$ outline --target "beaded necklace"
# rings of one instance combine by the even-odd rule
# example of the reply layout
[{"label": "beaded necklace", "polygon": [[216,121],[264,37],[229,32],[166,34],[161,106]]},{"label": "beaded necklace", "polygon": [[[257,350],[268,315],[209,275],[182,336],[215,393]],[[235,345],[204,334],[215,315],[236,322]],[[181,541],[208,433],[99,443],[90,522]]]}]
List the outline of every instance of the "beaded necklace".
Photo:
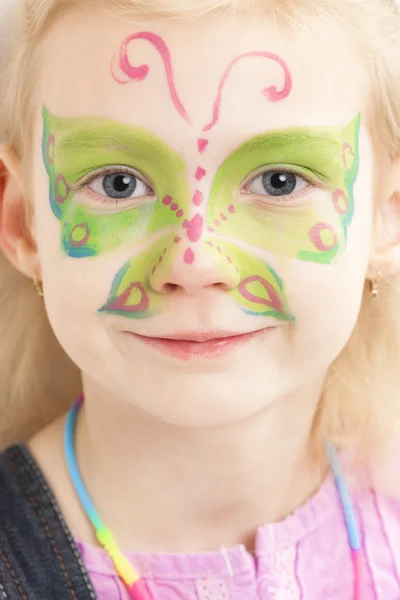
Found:
[{"label": "beaded necklace", "polygon": [[[78,412],[84,401],[82,394],[71,407],[66,420],[64,432],[64,447],[67,466],[73,484],[82,506],[94,528],[97,539],[106,551],[113,563],[117,573],[128,589],[132,600],[153,600],[152,596],[145,581],[122,552],[113,537],[112,533],[103,523],[93,504],[81,477],[75,455],[75,427]],[[354,577],[354,600],[365,600],[365,591],[363,565],[363,555],[358,528],[348,488],[345,481],[340,462],[332,444],[328,444],[327,451],[331,466],[346,525],[352,560]]]}]

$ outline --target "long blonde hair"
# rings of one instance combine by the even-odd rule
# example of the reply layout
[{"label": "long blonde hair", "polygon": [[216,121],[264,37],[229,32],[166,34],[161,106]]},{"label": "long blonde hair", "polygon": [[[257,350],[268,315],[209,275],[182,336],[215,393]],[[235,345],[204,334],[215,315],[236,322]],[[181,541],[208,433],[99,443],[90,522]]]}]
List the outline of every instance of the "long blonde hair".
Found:
[{"label": "long blonde hair", "polygon": [[[203,18],[216,11],[264,11],[288,25],[305,27],[311,21],[336,22],[348,32],[362,48],[362,53],[373,84],[373,92],[370,128],[378,154],[388,164],[400,156],[400,12],[394,0],[26,0],[20,2],[16,26],[0,88],[0,127],[6,142],[14,149],[24,165],[28,165],[35,92],[40,66],[35,59],[35,53],[49,28],[64,15],[90,5],[107,10],[123,10],[126,14],[146,13],[172,19]],[[356,442],[371,450],[400,417],[400,280],[383,281],[378,299],[371,301],[367,284],[358,321],[349,341],[329,370],[315,425],[316,437],[325,436],[341,444]],[[25,438],[66,409],[78,392],[80,380],[78,371],[61,349],[50,328],[42,301],[37,296],[33,284],[9,265],[5,258],[0,255],[0,357],[1,375],[0,398],[0,446]],[[379,172],[375,183],[376,205],[378,209]]]}]

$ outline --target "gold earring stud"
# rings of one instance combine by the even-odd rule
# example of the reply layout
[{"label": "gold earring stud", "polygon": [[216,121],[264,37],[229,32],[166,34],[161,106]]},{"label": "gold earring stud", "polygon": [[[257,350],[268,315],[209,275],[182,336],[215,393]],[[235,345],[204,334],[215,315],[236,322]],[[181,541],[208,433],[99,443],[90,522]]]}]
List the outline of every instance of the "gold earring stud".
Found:
[{"label": "gold earring stud", "polygon": [[379,286],[381,279],[381,273],[378,271],[376,275],[375,279],[370,281],[370,287],[371,287],[370,291],[370,295],[372,298],[376,298],[379,294]]},{"label": "gold earring stud", "polygon": [[38,296],[42,297],[44,296],[43,287],[42,281],[39,278],[37,274],[38,273],[35,273],[33,279],[34,283]]}]

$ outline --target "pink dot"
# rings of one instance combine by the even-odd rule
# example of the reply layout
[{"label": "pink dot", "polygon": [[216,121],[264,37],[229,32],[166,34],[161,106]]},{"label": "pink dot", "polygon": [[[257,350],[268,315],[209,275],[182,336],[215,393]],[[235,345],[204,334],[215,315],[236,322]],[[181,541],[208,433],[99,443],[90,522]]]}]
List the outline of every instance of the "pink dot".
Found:
[{"label": "pink dot", "polygon": [[200,153],[203,153],[205,150],[209,142],[207,139],[201,138],[199,139],[198,140],[198,149]]},{"label": "pink dot", "polygon": [[228,256],[227,259],[229,263],[232,263],[232,258],[231,260],[230,256]]},{"label": "pink dot", "polygon": [[238,267],[236,267],[236,270],[239,274],[239,270]]},{"label": "pink dot", "polygon": [[229,205],[228,207],[228,211],[231,213],[235,213],[235,207],[233,205]]},{"label": "pink dot", "polygon": [[176,216],[179,218],[183,216],[184,212],[182,209],[180,209],[176,212]]},{"label": "pink dot", "polygon": [[191,242],[195,242],[199,241],[202,235],[204,227],[204,219],[198,212],[192,219],[189,224],[187,228],[187,236]]},{"label": "pink dot", "polygon": [[178,208],[178,204],[174,203],[172,204],[171,204],[170,208],[172,211],[176,211]]},{"label": "pink dot", "polygon": [[177,244],[181,241],[181,237],[177,236],[174,238],[174,243]]},{"label": "pink dot", "polygon": [[201,191],[196,189],[193,196],[193,202],[196,206],[200,206],[203,200],[203,195]]},{"label": "pink dot", "polygon": [[218,252],[222,253],[222,249],[219,247],[217,247]]},{"label": "pink dot", "polygon": [[209,226],[207,229],[209,232],[213,233],[214,231],[214,229],[213,228]]},{"label": "pink dot", "polygon": [[195,258],[193,250],[191,248],[187,248],[184,255],[184,262],[187,264],[191,264],[194,262]]},{"label": "pink dot", "polygon": [[220,221],[219,221],[216,219],[214,219],[214,223],[216,226],[220,226]]},{"label": "pink dot", "polygon": [[172,198],[171,196],[167,196],[163,199],[162,203],[166,206],[170,205],[172,202]]},{"label": "pink dot", "polygon": [[206,171],[204,168],[200,167],[198,167],[196,171],[195,178],[199,181],[205,176],[206,172]]},{"label": "pink dot", "polygon": [[189,221],[186,219],[183,223],[183,227],[186,228],[188,228],[189,224]]},{"label": "pink dot", "polygon": [[208,243],[207,241],[207,245],[210,247],[213,247],[215,245],[213,243],[209,241]]},{"label": "pink dot", "polygon": [[227,219],[227,217],[222,213],[220,213],[221,219],[224,221],[228,220]]}]

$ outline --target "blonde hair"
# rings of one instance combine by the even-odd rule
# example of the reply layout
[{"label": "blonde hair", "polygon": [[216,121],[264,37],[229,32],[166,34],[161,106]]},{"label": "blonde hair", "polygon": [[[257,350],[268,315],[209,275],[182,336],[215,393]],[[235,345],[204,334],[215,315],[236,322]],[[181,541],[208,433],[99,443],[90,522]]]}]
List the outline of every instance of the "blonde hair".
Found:
[{"label": "blonde hair", "polygon": [[[17,28],[0,89],[0,127],[7,143],[12,146],[24,165],[29,158],[35,84],[38,78],[40,66],[35,59],[35,54],[48,29],[65,15],[90,5],[109,10],[123,10],[124,15],[146,13],[172,19],[204,18],[216,11],[268,11],[275,19],[288,25],[305,28],[311,22],[336,23],[347,30],[359,46],[373,87],[369,124],[377,153],[386,165],[400,156],[400,13],[394,0],[26,0],[19,7]],[[399,392],[400,388],[400,280],[383,281],[378,299],[371,300],[367,283],[358,320],[350,339],[338,358],[330,367],[315,423],[316,438],[327,437],[339,444],[356,443],[371,450],[387,433],[400,414]],[[11,267],[3,257],[0,261],[0,363],[1,367],[0,422],[0,446],[18,439],[25,439],[41,426],[65,410],[77,393],[80,383],[78,370],[64,354],[50,329],[43,304],[36,294],[33,284]],[[378,196],[380,177],[378,171],[375,182],[376,208],[382,200]],[[25,189],[30,190],[26,180]]]}]

